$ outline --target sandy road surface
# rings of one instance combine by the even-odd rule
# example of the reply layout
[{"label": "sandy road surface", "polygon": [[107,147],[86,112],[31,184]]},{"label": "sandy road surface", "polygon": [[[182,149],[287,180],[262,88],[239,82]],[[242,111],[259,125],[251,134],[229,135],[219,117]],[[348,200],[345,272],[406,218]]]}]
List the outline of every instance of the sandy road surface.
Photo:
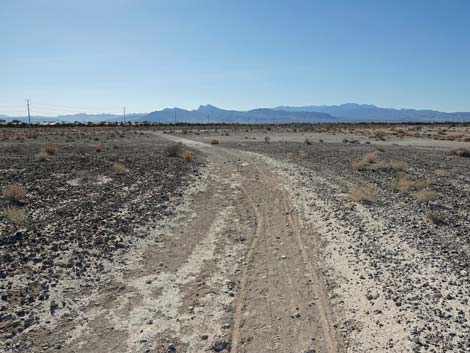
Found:
[{"label": "sandy road surface", "polygon": [[287,192],[289,185],[272,172],[271,167],[246,153],[186,140],[184,144],[208,154],[207,178],[189,190],[175,218],[156,226],[138,248],[134,249],[112,272],[110,283],[106,288],[83,299],[80,309],[80,320],[61,322],[39,351],[92,352],[199,352],[208,351],[257,352],[302,352],[310,349],[316,352],[338,352],[341,348],[335,334],[332,310],[317,266],[319,242],[315,229],[303,226]]}]

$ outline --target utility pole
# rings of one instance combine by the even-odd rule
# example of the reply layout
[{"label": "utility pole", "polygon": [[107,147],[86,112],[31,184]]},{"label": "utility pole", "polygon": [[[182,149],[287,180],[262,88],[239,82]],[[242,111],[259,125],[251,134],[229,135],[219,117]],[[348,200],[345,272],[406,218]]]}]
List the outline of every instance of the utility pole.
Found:
[{"label": "utility pole", "polygon": [[176,109],[174,112],[174,122],[176,126]]},{"label": "utility pole", "polygon": [[125,125],[126,122],[126,107],[123,107],[123,121]]},{"label": "utility pole", "polygon": [[31,130],[31,124],[30,109],[30,101],[29,99],[25,100],[27,101],[27,109],[28,117],[29,127]]}]

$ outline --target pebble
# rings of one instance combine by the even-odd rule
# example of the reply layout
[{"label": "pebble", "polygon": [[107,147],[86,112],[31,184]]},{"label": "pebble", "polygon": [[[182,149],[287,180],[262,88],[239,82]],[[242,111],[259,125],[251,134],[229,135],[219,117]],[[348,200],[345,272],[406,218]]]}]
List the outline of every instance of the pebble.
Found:
[{"label": "pebble", "polygon": [[212,349],[216,352],[220,352],[224,350],[225,349],[229,351],[231,350],[231,343],[230,341],[226,341],[220,340],[222,341],[217,341],[213,344]]}]

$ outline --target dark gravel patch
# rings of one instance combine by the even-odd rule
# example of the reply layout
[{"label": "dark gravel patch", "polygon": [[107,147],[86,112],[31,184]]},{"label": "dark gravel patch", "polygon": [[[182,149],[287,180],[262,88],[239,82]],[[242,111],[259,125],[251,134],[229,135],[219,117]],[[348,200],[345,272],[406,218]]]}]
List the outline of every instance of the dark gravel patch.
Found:
[{"label": "dark gravel patch", "polygon": [[[15,183],[20,184],[28,194],[24,202],[14,206],[26,212],[26,225],[18,226],[4,218],[0,218],[0,340],[10,343],[25,329],[39,322],[37,311],[40,305],[47,305],[52,316],[58,310],[65,309],[65,303],[51,301],[49,297],[50,290],[58,285],[65,279],[81,279],[89,288],[98,285],[104,261],[114,261],[115,255],[126,251],[140,238],[145,237],[146,232],[140,229],[172,213],[173,200],[177,200],[193,178],[198,177],[202,159],[196,158],[189,162],[178,156],[170,157],[166,151],[170,143],[151,135],[127,134],[127,138],[106,139],[96,133],[92,142],[87,138],[73,142],[57,139],[53,143],[59,150],[45,162],[36,158],[45,140],[7,143],[0,144],[0,187]],[[125,172],[112,168],[116,162],[125,166]],[[96,146],[102,140],[105,151],[96,152]],[[8,206],[7,201],[0,198],[0,210]]]}]

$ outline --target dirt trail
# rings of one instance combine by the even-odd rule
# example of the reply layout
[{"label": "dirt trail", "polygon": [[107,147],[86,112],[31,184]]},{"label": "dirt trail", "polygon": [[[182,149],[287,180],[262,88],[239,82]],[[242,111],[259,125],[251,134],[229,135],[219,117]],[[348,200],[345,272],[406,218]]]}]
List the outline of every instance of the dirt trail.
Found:
[{"label": "dirt trail", "polygon": [[228,150],[184,139],[184,143],[192,147],[201,149],[213,159],[226,164],[233,164],[237,169],[238,184],[243,192],[242,197],[247,199],[256,218],[256,232],[250,235],[249,246],[240,278],[233,319],[232,352],[299,352],[313,347],[318,352],[338,352],[338,346],[334,332],[331,310],[328,303],[327,293],[319,276],[316,261],[317,250],[319,246],[318,234],[312,229],[301,228],[296,211],[290,202],[286,189],[290,186],[270,171],[269,167],[255,160],[248,154],[234,150]]},{"label": "dirt trail", "polygon": [[61,350],[69,352],[202,352],[207,350],[241,352],[268,352],[299,353],[309,349],[318,353],[332,353],[340,350],[335,334],[331,308],[317,265],[317,259],[320,241],[314,229],[303,226],[287,192],[288,185],[267,166],[247,153],[187,140],[182,141],[190,147],[203,151],[208,157],[207,180],[189,193],[176,218],[169,223],[157,225],[138,249],[128,254],[122,268],[116,268],[105,290],[92,294],[82,303],[80,319],[62,323],[48,342],[49,351],[54,351],[59,338],[66,339]]}]

